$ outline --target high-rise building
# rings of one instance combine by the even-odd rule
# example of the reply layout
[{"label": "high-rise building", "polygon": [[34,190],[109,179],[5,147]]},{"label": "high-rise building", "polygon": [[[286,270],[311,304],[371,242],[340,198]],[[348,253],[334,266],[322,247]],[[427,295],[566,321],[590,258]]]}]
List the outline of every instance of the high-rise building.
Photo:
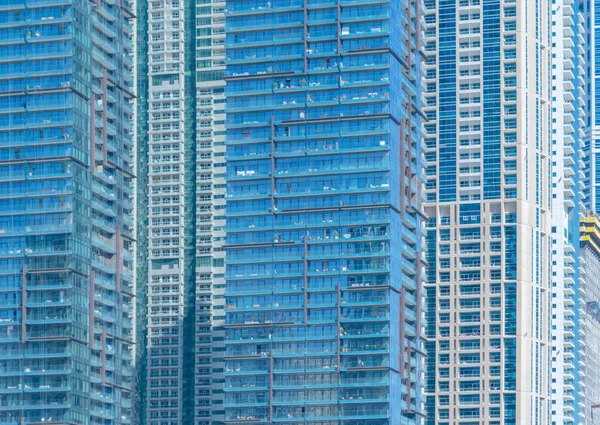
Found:
[{"label": "high-rise building", "polygon": [[427,424],[548,424],[550,419],[550,344],[551,158],[551,100],[550,3],[518,0],[425,0],[425,25],[426,51],[424,109],[428,119],[425,129],[427,171],[425,213],[429,218],[426,234],[427,255],[426,290],[428,335],[426,369]]},{"label": "high-rise building", "polygon": [[596,215],[589,215],[581,221],[581,247],[580,251],[582,267],[585,278],[580,290],[582,307],[585,311],[585,321],[581,324],[584,329],[582,337],[583,341],[581,353],[577,353],[572,347],[565,347],[565,351],[570,348],[571,357],[584,362],[585,374],[580,378],[584,383],[585,398],[580,400],[584,406],[578,407],[584,414],[585,421],[578,422],[590,425],[600,424],[600,412],[599,408],[600,392],[600,342],[600,218]]},{"label": "high-rise building", "polygon": [[583,46],[587,36],[587,9],[590,2],[565,0],[552,2],[552,166],[552,247],[551,308],[552,340],[551,423],[556,424],[587,424],[589,417],[586,412],[587,397],[586,366],[586,336],[587,321],[585,288],[589,285],[594,286],[595,282],[588,282],[583,269],[585,265],[580,248],[580,221],[584,210],[585,146],[588,133],[588,66]]},{"label": "high-rise building", "polygon": [[225,0],[195,0],[196,9],[192,17],[195,22],[196,39],[191,44],[190,49],[195,49],[196,94],[196,204],[195,208],[196,222],[196,339],[195,394],[193,402],[195,407],[195,425],[221,424],[224,417],[223,402],[224,336],[225,306],[225,282],[224,278],[225,242],[225,65]]},{"label": "high-rise building", "polygon": [[132,136],[133,96],[131,3],[126,0],[69,1],[11,0],[0,4],[0,128],[0,216],[0,424],[90,424],[115,425],[131,423],[134,384],[132,362],[133,335],[132,212]]},{"label": "high-rise building", "polygon": [[137,286],[140,297],[140,311],[147,321],[138,327],[138,347],[146,347],[140,351],[138,423],[146,425],[209,425],[223,417],[223,395],[224,313],[225,173],[224,162],[225,152],[224,45],[225,1],[205,0],[153,0],[138,3],[138,16],[144,20],[138,27],[138,90],[140,94],[138,125],[138,167],[141,174],[138,184],[138,214],[140,237],[144,239],[138,250]]},{"label": "high-rise building", "polygon": [[586,197],[586,207],[588,211],[600,212],[600,66],[595,58],[600,54],[598,47],[600,43],[600,3],[595,1],[580,2],[586,11],[584,26],[585,30],[578,44],[585,47],[587,72],[586,80],[588,84],[586,92],[588,98],[587,109],[588,113],[586,133],[587,137],[586,152],[587,156],[586,161],[586,186],[584,190]]},{"label": "high-rise building", "polygon": [[135,425],[146,424],[147,379],[148,355],[147,350],[148,340],[147,336],[148,322],[148,222],[149,164],[148,152],[149,148],[148,138],[148,54],[147,50],[148,40],[148,19],[144,19],[148,12],[148,2],[142,1],[136,1],[136,13],[135,38],[136,47],[135,54],[136,113],[135,118],[136,123],[134,131],[135,143],[135,217],[136,243],[135,280],[136,296],[135,313],[136,317],[135,330],[135,355],[134,364],[136,373],[135,378],[136,396],[133,407],[135,413],[133,420]]},{"label": "high-rise building", "polygon": [[423,413],[422,392],[421,247],[421,180],[423,173],[421,125],[421,5],[420,1],[326,0],[228,0],[226,13],[227,181],[227,237],[225,373],[225,422],[232,423],[382,425],[421,423]]}]

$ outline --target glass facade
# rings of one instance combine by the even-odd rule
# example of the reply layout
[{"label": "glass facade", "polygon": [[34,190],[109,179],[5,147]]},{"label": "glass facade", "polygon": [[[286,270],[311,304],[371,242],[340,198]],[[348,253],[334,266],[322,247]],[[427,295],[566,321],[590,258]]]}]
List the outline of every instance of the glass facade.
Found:
[{"label": "glass facade", "polygon": [[425,213],[427,217],[425,290],[427,303],[426,424],[436,425],[507,424],[542,424],[550,421],[549,388],[550,384],[549,311],[551,226],[550,221],[551,126],[550,121],[550,12],[548,2],[508,0],[425,0],[425,33],[426,45],[424,111],[429,120],[424,124],[426,151]]},{"label": "glass facade", "polygon": [[421,178],[423,174],[420,98],[421,70],[421,3],[374,0],[228,0],[226,8],[226,172],[227,186],[226,223],[225,423],[317,423],[323,425],[382,425],[420,423],[422,412],[421,230]]},{"label": "glass facade", "polygon": [[2,193],[0,206],[0,424],[57,423],[90,424],[127,424],[131,422],[133,381],[132,356],[133,340],[132,225],[132,81],[132,14],[129,1],[9,1],[0,3],[0,168]]},{"label": "glass facade", "polygon": [[588,116],[586,118],[587,127],[592,131],[587,135],[586,152],[586,185],[584,192],[586,199],[586,207],[589,211],[600,212],[600,138],[598,134],[600,127],[600,56],[598,50],[600,43],[600,1],[594,1],[581,2],[586,20],[585,30],[582,34],[583,41],[578,42],[586,44],[585,63],[588,73],[586,80],[588,84],[586,88]]}]

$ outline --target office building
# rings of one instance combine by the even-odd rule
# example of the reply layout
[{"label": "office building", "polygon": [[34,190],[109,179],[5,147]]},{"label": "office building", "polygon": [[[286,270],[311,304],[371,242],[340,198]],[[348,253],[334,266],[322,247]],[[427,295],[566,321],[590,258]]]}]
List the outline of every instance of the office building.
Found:
[{"label": "office building", "polygon": [[427,303],[426,424],[446,425],[469,424],[544,424],[550,422],[550,344],[551,158],[551,100],[550,3],[516,0],[425,0],[425,27],[426,49],[424,110],[429,120],[424,126],[427,169],[425,196],[427,263],[425,290]]},{"label": "office building", "polygon": [[225,374],[225,422],[232,423],[382,425],[421,423],[424,414],[422,398],[421,241],[421,178],[423,174],[420,97],[421,75],[421,3],[365,0],[253,0],[229,0],[226,12],[226,74],[227,120],[226,124],[227,236]]},{"label": "office building", "polygon": [[0,424],[130,424],[132,419],[133,361],[132,186],[132,136],[133,96],[131,3],[127,0],[69,1],[10,0],[0,5],[0,175],[0,333]]},{"label": "office building", "polygon": [[144,19],[138,26],[138,164],[140,176],[138,183],[138,203],[139,237],[143,238],[138,251],[137,282],[140,313],[147,320],[138,327],[139,364],[138,375],[140,393],[137,422],[146,425],[207,425],[222,419],[224,332],[224,254],[225,154],[224,45],[225,1],[153,0],[138,3],[138,16]]}]

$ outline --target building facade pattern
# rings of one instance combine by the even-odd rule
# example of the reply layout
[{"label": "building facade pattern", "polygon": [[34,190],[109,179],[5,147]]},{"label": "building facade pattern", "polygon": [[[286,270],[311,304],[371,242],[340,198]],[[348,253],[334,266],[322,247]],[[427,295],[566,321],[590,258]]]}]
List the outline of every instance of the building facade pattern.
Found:
[{"label": "building facade pattern", "polygon": [[227,119],[226,123],[227,237],[225,375],[225,423],[257,423],[381,425],[421,423],[424,412],[422,402],[421,237],[421,177],[423,173],[420,100],[421,68],[421,3],[374,0],[228,0],[226,8],[226,73]]},{"label": "building facade pattern", "polygon": [[196,334],[195,401],[195,425],[207,425],[220,422],[224,419],[223,400],[224,341],[225,301],[224,261],[225,257],[225,81],[225,0],[196,0],[195,23],[195,58],[194,62],[196,85],[195,95],[196,133],[196,258]]},{"label": "building facade pattern", "polygon": [[186,178],[184,173],[186,157],[186,125],[184,109],[185,99],[185,39],[184,35],[186,11],[184,1],[148,1],[147,15],[148,23],[147,29],[148,109],[148,201],[147,287],[147,345],[146,422],[153,425],[164,423],[171,425],[183,423],[184,372],[184,322],[187,304],[185,285],[190,258],[185,255],[185,207],[188,195],[185,191]]},{"label": "building facade pattern", "polygon": [[552,117],[553,126],[552,137],[552,265],[552,345],[551,422],[558,424],[574,424],[587,423],[586,404],[586,383],[584,378],[586,374],[585,323],[587,319],[585,300],[586,277],[580,249],[579,225],[584,209],[585,149],[588,119],[588,82],[586,50],[579,47],[585,44],[587,33],[587,11],[589,3],[569,0],[552,3],[552,88],[553,92]]},{"label": "building facade pattern", "polygon": [[584,382],[585,395],[584,406],[580,409],[584,412],[585,424],[594,425],[600,424],[600,412],[598,408],[598,400],[600,400],[600,276],[600,218],[596,215],[590,215],[581,221],[581,243],[582,273],[585,277],[585,282],[580,286],[581,300],[586,312],[586,319],[582,326],[584,328],[582,349],[585,353],[582,358],[585,362],[585,375],[581,377]]},{"label": "building facade pattern", "polygon": [[586,59],[585,64],[587,68],[587,86],[586,90],[588,115],[586,119],[586,130],[587,142],[585,147],[586,153],[586,186],[584,190],[586,197],[586,210],[596,212],[600,211],[600,61],[597,48],[600,44],[600,3],[596,1],[583,2],[585,14],[583,41],[586,51]]},{"label": "building facade pattern", "polygon": [[550,10],[547,2],[509,0],[425,0],[425,32],[426,46],[424,110],[429,121],[424,124],[427,168],[425,188],[425,213],[429,218],[426,235],[427,266],[425,288],[427,307],[426,424],[548,424],[550,413],[549,391],[550,237],[550,127]]},{"label": "building facade pattern", "polygon": [[101,0],[90,2],[89,1],[7,1],[0,6],[1,57],[0,62],[0,167],[3,176],[0,215],[0,423],[113,424],[131,424],[133,380],[133,280],[132,161],[133,88],[131,5],[128,1]]},{"label": "building facade pattern", "polygon": [[147,45],[141,47],[147,59],[148,80],[146,86],[149,107],[147,127],[148,133],[147,148],[144,152],[148,157],[148,239],[146,269],[140,267],[140,285],[146,285],[148,294],[148,328],[144,335],[148,344],[148,362],[144,388],[149,397],[139,406],[146,409],[146,422],[152,425],[209,424],[223,417],[224,294],[225,158],[224,40],[225,2],[217,0],[161,0],[148,2],[147,12]]}]

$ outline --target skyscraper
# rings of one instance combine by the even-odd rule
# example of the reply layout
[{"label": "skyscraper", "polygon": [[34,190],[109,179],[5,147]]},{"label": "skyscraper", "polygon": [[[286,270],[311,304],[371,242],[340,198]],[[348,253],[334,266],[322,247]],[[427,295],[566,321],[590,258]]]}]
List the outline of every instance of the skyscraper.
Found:
[{"label": "skyscraper", "polygon": [[227,181],[227,237],[225,375],[225,421],[229,423],[262,423],[374,425],[420,423],[422,414],[421,269],[421,178],[423,174],[420,100],[421,70],[421,5],[419,1],[403,2],[360,0],[229,0],[226,13]]},{"label": "skyscraper", "polygon": [[196,138],[197,142],[196,151],[196,246],[196,340],[195,395],[194,401],[196,425],[220,424],[224,417],[223,405],[224,331],[225,249],[225,76],[225,1],[196,0],[195,22],[196,28],[196,39],[189,48],[195,48],[196,90]]},{"label": "skyscraper", "polygon": [[222,418],[224,331],[221,326],[224,321],[224,254],[225,154],[224,45],[225,1],[203,0],[153,0],[139,3],[138,15],[145,20],[138,28],[139,53],[138,74],[139,99],[138,140],[138,169],[146,171],[138,183],[138,214],[140,234],[145,244],[139,246],[137,284],[141,297],[140,311],[147,309],[138,329],[138,346],[148,348],[140,352],[138,423],[152,425],[207,425]]},{"label": "skyscraper", "polygon": [[550,222],[551,124],[550,17],[549,2],[470,0],[425,0],[425,13],[427,49],[424,110],[429,120],[425,125],[427,171],[425,212],[428,217],[426,290],[428,330],[426,384],[428,424],[549,424],[550,350],[549,328],[551,227]]},{"label": "skyscraper", "polygon": [[600,399],[600,388],[598,384],[600,380],[600,218],[596,215],[589,215],[581,221],[581,245],[580,249],[582,268],[585,279],[578,289],[585,319],[580,325],[584,331],[578,330],[583,342],[579,341],[580,349],[576,351],[571,347],[565,346],[566,357],[584,362],[584,373],[580,377],[584,385],[580,385],[584,390],[584,397],[578,400],[578,409],[586,420],[578,422],[593,425],[600,424],[600,414],[598,403]]},{"label": "skyscraper", "polygon": [[0,423],[117,424],[131,424],[133,383],[132,354],[133,342],[132,207],[132,57],[132,14],[130,1],[36,1],[4,1],[0,7],[1,36],[0,59],[0,171],[2,175],[0,205]]},{"label": "skyscraper", "polygon": [[586,207],[588,211],[600,212],[600,67],[597,63],[596,58],[599,54],[598,47],[600,40],[600,4],[594,1],[582,2],[585,7],[585,33],[582,34],[586,51],[587,83],[587,108],[588,114],[586,131],[588,139],[586,146],[586,167],[586,186],[584,190],[586,197]]},{"label": "skyscraper", "polygon": [[587,36],[587,13],[589,2],[575,1],[558,1],[553,3],[552,16],[552,142],[552,284],[551,288],[552,300],[552,343],[551,422],[558,424],[587,424],[589,419],[585,404],[598,402],[587,399],[586,360],[586,334],[587,321],[594,318],[586,314],[586,288],[594,288],[595,282],[587,282],[585,265],[580,247],[580,223],[584,210],[584,148],[589,135],[588,98],[589,76],[587,72],[586,50],[582,47]]}]

